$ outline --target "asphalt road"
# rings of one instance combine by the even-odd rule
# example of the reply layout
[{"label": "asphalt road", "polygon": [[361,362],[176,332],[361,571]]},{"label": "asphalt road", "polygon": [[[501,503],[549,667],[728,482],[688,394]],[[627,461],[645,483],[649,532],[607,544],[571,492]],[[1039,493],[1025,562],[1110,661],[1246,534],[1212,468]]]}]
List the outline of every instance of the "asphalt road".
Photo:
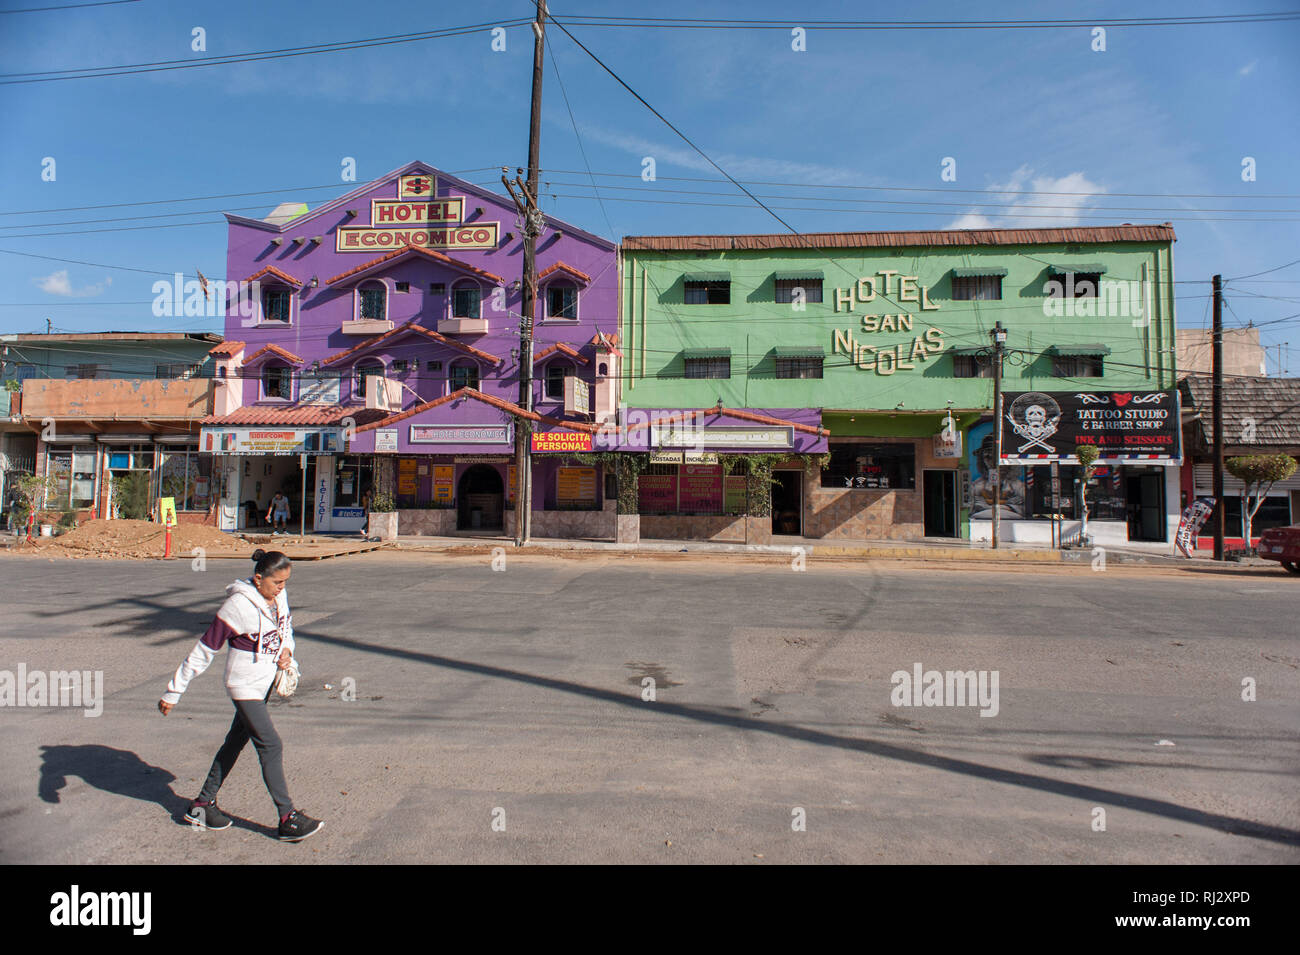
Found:
[{"label": "asphalt road", "polygon": [[[810,562],[802,572],[785,563],[508,555],[502,572],[484,555],[379,554],[295,565],[289,586],[304,682],[296,698],[272,705],[295,803],[327,827],[300,846],[272,839],[274,813],[250,745],[220,796],[237,827],[221,833],[197,833],[177,820],[203,778],[233,714],[215,663],[165,719],[155,702],[245,562],[171,563],[0,558],[0,671],[103,670],[103,714],[89,718],[76,708],[0,706],[0,863],[696,862],[1294,863],[1300,861],[1300,613],[1300,580],[1275,573],[1232,575],[1127,569],[989,570]],[[925,669],[997,672],[997,707],[894,706],[892,673]],[[1256,700],[1242,700],[1245,679],[1254,680]],[[655,700],[643,700],[645,678],[654,679]]]}]

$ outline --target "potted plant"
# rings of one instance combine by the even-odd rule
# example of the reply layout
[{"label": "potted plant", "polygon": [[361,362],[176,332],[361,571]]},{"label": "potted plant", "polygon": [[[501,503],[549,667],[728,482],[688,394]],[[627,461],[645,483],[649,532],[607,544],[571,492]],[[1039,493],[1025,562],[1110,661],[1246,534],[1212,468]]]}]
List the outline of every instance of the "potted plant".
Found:
[{"label": "potted plant", "polygon": [[368,536],[375,536],[382,540],[392,540],[396,538],[398,526],[398,516],[394,497],[391,491],[379,490],[374,492],[371,501],[371,507],[369,515]]}]

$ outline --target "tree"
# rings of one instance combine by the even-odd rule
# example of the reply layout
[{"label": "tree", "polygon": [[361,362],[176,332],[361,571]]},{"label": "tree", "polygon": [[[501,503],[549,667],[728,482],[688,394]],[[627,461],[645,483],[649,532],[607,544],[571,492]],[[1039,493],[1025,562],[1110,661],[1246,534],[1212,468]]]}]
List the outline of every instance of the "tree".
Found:
[{"label": "tree", "polygon": [[1247,551],[1251,550],[1253,519],[1272,485],[1291,476],[1297,469],[1297,460],[1286,454],[1251,455],[1228,458],[1225,462],[1225,469],[1243,483],[1245,492],[1244,523],[1244,544]]},{"label": "tree", "polygon": [[16,490],[17,499],[14,516],[15,524],[28,524],[37,511],[45,506],[48,497],[57,491],[55,476],[35,475],[27,475],[18,480]]},{"label": "tree", "polygon": [[1086,542],[1087,538],[1088,507],[1087,502],[1087,486],[1095,471],[1095,464],[1099,456],[1098,448],[1094,445],[1078,445],[1074,451],[1082,468],[1081,489],[1081,521],[1080,540]]}]

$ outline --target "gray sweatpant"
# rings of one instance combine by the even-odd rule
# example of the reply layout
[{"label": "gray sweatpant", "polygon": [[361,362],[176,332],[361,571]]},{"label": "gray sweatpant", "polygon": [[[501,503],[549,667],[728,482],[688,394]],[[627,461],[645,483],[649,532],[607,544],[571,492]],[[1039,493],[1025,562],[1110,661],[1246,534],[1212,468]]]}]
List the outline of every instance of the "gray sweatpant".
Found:
[{"label": "gray sweatpant", "polygon": [[277,809],[279,820],[294,810],[293,804],[288,793],[282,764],[283,744],[272,723],[265,700],[235,700],[236,713],[224,742],[215,758],[206,781],[198,798],[205,803],[214,801],[223,781],[228,777],[245,745],[251,739],[258,753],[264,781]]}]

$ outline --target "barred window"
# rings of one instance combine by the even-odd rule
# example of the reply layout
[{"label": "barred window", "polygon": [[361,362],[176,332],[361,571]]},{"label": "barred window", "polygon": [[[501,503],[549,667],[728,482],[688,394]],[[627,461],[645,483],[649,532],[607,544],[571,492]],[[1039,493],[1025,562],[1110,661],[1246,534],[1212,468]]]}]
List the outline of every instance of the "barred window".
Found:
[{"label": "barred window", "polygon": [[993,378],[993,365],[991,357],[986,357],[978,355],[953,355],[953,362],[954,378]]},{"label": "barred window", "polygon": [[775,280],[775,301],[779,304],[790,304],[795,302],[795,289],[803,289],[803,301],[809,303],[821,303],[823,299],[823,280],[819,278],[808,278],[782,279]]},{"label": "barred window", "polygon": [[477,319],[481,318],[481,288],[476,284],[463,284],[453,287],[452,318]]},{"label": "barred window", "polygon": [[1058,355],[1052,357],[1052,373],[1053,377],[1078,378],[1103,376],[1103,356],[1064,356]]},{"label": "barred window", "polygon": [[684,285],[685,289],[685,304],[730,304],[730,281],[686,281]]},{"label": "barred window", "polygon": [[365,320],[384,320],[386,316],[385,290],[381,287],[359,289],[360,319]]},{"label": "barred window", "polygon": [[1049,296],[1055,298],[1071,298],[1098,297],[1101,277],[1101,273],[1089,273],[1079,272],[1054,275],[1048,284]]},{"label": "barred window", "polygon": [[781,379],[823,379],[823,357],[794,357],[792,358],[777,358],[775,362],[776,366],[776,378]]},{"label": "barred window", "polygon": [[954,276],[952,280],[952,300],[1002,300],[1002,276],[990,275],[988,276]]},{"label": "barred window", "polygon": [[287,400],[291,398],[292,378],[290,368],[282,366],[268,366],[263,369],[262,376],[262,386],[263,398]]},{"label": "barred window", "polygon": [[266,322],[275,322],[290,323],[291,303],[290,293],[287,289],[273,288],[268,288],[262,290],[262,320]]},{"label": "barred window", "polygon": [[709,358],[685,358],[685,379],[730,379],[730,357],[711,357]]}]

